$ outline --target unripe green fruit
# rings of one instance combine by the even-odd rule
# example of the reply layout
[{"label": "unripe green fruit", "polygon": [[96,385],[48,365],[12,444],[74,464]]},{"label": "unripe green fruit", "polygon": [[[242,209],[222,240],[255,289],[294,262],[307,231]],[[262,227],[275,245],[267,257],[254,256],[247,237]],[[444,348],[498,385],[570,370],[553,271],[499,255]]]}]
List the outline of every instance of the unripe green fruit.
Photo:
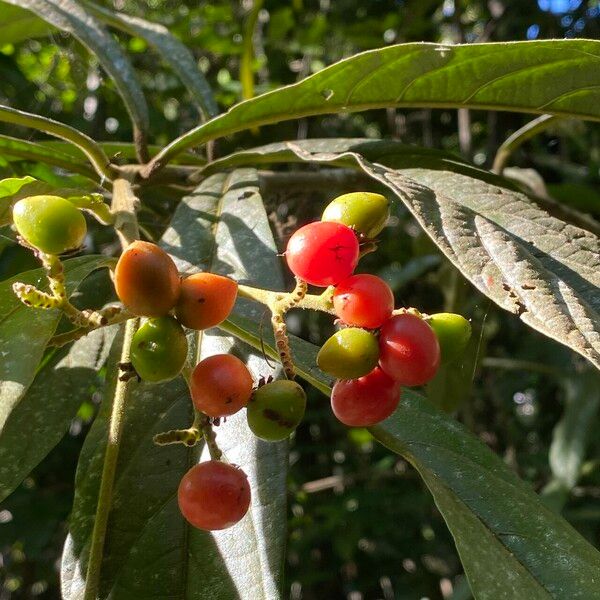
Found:
[{"label": "unripe green fruit", "polygon": [[390,207],[388,199],[380,194],[368,192],[354,192],[339,196],[329,203],[322,215],[322,221],[331,221],[345,224],[370,239],[375,238],[383,229],[390,215]]},{"label": "unripe green fruit", "polygon": [[300,385],[290,380],[278,380],[259,387],[254,393],[247,407],[247,418],[250,429],[259,438],[269,441],[280,441],[286,439],[298,426],[304,415],[306,404],[306,394]]},{"label": "unripe green fruit", "polygon": [[427,321],[437,336],[440,348],[441,358],[441,363],[446,364],[454,361],[461,357],[465,350],[471,336],[471,326],[468,320],[458,314],[450,313],[438,313],[430,316],[429,320]]},{"label": "unripe green fruit", "polygon": [[168,316],[164,317],[146,319],[134,335],[131,346],[131,362],[137,373],[144,380],[150,382],[158,382],[170,380],[179,374],[187,358],[188,346],[186,337],[183,329],[173,317]]},{"label": "unripe green fruit", "polygon": [[56,255],[79,248],[83,243],[87,230],[86,221],[81,211],[68,201],[58,196],[39,195],[22,199],[15,203],[13,210],[13,221],[18,232],[27,243],[45,253]]},{"label": "unripe green fruit", "polygon": [[358,328],[346,328],[337,332],[324,343],[317,356],[317,364],[321,370],[339,379],[355,379],[367,374],[377,366],[379,355],[378,339],[371,332]]}]

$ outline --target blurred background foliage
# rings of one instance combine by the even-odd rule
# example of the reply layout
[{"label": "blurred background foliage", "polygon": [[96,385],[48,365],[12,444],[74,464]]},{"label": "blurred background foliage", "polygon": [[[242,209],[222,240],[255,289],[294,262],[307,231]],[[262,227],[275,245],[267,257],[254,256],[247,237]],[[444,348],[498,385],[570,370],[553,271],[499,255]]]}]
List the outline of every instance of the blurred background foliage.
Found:
[{"label": "blurred background foliage", "polygon": [[[600,380],[575,354],[525,327],[516,317],[502,312],[470,287],[431,244],[404,209],[397,205],[378,252],[365,258],[360,269],[380,274],[393,286],[398,305],[414,305],[427,312],[453,310],[471,318],[475,334],[463,363],[444,370],[426,390],[431,401],[453,413],[505,460],[596,546],[600,541],[600,439],[597,435]],[[467,599],[471,596],[451,537],[427,490],[409,464],[373,442],[367,430],[347,429],[334,421],[324,397],[312,390],[307,416],[291,444],[289,479],[289,528],[285,596],[294,599]],[[192,50],[223,111],[245,97],[297,81],[333,62],[363,50],[409,41],[470,42],[576,37],[599,38],[600,6],[598,0],[371,0],[266,0],[256,7],[252,1],[104,0],[104,6],[164,24]],[[79,450],[101,398],[102,372],[62,442],[0,507],[0,599],[59,598],[58,567],[73,495],[73,479]],[[132,133],[125,109],[95,60],[70,35],[30,29],[8,41],[0,21],[0,102],[66,122],[103,141],[130,141]],[[221,140],[215,149],[219,155],[277,140],[313,137],[380,137],[457,152],[483,168],[490,168],[498,145],[529,118],[518,114],[393,109],[304,119],[282,123]],[[600,215],[600,130],[595,124],[559,123],[523,146],[512,158],[512,165],[533,170],[543,178],[547,194],[596,218]],[[183,86],[140,38],[115,33],[137,68],[150,106],[153,144],[162,145],[198,123],[198,114]],[[323,202],[345,189],[335,180],[276,191],[265,173],[265,198],[281,245],[292,228],[317,216]],[[158,238],[173,208],[185,190],[157,186],[144,192],[141,220],[146,237]],[[89,187],[89,182],[37,163],[0,157],[0,177],[29,174],[63,187]],[[12,231],[0,230],[0,280],[33,266],[33,258],[16,245]],[[317,344],[331,333],[332,325],[319,315],[290,315],[290,329]],[[115,253],[115,240],[99,227],[91,227],[86,251]],[[102,282],[94,275],[80,294],[94,296]],[[251,49],[250,71],[241,74],[242,56]],[[24,132],[3,126],[0,133],[19,136]],[[531,181],[532,171],[513,171],[514,175]],[[247,25],[254,9],[257,23],[253,32]],[[42,140],[42,134],[27,131],[27,139]]]}]

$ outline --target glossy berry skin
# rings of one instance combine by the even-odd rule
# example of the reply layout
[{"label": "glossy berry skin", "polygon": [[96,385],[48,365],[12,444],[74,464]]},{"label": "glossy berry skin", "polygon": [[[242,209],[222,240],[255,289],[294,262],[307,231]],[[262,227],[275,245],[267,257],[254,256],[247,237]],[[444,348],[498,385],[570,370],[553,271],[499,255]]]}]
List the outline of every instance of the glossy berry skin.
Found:
[{"label": "glossy berry skin", "polygon": [[349,325],[374,329],[379,327],[391,317],[394,306],[394,297],[392,291],[385,281],[376,276],[368,274],[358,274],[350,277],[340,282],[333,293],[333,303],[336,314],[343,322]]},{"label": "glossy berry skin", "polygon": [[143,241],[134,241],[122,254],[117,264],[114,275],[114,284],[117,295],[126,308],[135,315],[152,317],[166,315],[174,306],[179,296],[180,290],[180,280],[176,265],[166,252],[155,244]]},{"label": "glossy berry skin", "polygon": [[289,268],[295,275],[313,285],[323,287],[335,285],[352,274],[358,262],[359,256],[359,243],[353,230],[342,224],[330,222],[315,222],[306,225],[297,230],[290,238],[285,255]]},{"label": "glossy berry skin", "polygon": [[322,221],[331,221],[345,224],[369,239],[375,238],[383,229],[390,215],[390,205],[388,199],[380,194],[368,192],[354,192],[339,196],[332,201],[325,209],[322,216]]},{"label": "glossy berry skin", "polygon": [[436,336],[432,328],[420,317],[410,314],[395,315],[385,323],[381,329],[379,338],[380,356],[380,367],[390,376],[403,386],[416,386],[425,384],[435,376],[440,362],[440,347]]},{"label": "glossy berry skin", "polygon": [[374,369],[377,365],[379,357],[378,339],[372,333],[360,328],[345,328],[337,332],[324,343],[317,356],[317,364],[322,371],[339,379],[354,379],[365,375]]},{"label": "glossy berry skin", "polygon": [[303,418],[306,406],[306,394],[299,384],[290,380],[277,380],[259,387],[254,393],[247,407],[247,418],[249,427],[256,436],[267,441],[280,441],[286,439],[296,428]]},{"label": "glossy berry skin", "polygon": [[182,326],[172,317],[166,316],[145,320],[134,335],[131,346],[131,362],[137,373],[142,379],[148,382],[158,382],[170,380],[177,376],[181,371],[187,357],[188,347],[186,336]]},{"label": "glossy berry skin", "polygon": [[183,476],[178,489],[178,502],[180,510],[185,519],[194,527],[208,531],[225,529],[240,521],[248,511],[251,497],[250,488],[246,474],[238,467],[218,461],[212,460],[195,465]]},{"label": "glossy berry skin", "polygon": [[211,273],[198,273],[187,277],[181,281],[180,294],[178,301],[175,307],[175,314],[180,323],[186,327],[196,330],[202,330],[217,326],[228,317],[235,303],[238,286],[237,282],[227,277]]},{"label": "glossy berry skin", "polygon": [[235,356],[227,354],[218,354],[207,358],[198,363],[192,373],[190,385],[192,400],[197,410],[201,411],[211,417],[226,417],[238,412],[242,407],[246,406],[252,394],[253,379],[245,364]]},{"label": "glossy berry skin", "polygon": [[428,323],[434,331],[438,339],[441,355],[441,364],[447,364],[453,362],[463,355],[471,336],[471,326],[468,320],[460,315],[452,313],[438,313],[430,316]]},{"label": "glossy berry skin", "polygon": [[373,371],[366,375],[357,379],[337,381],[332,389],[331,402],[332,409],[337,419],[346,425],[364,427],[373,425],[382,421],[392,414],[400,401],[401,391],[400,385],[387,375],[377,366]]},{"label": "glossy berry skin", "polygon": [[70,202],[61,197],[44,195],[23,198],[14,204],[13,211],[13,221],[18,232],[27,243],[47,254],[57,255],[81,247],[86,236],[87,226],[83,214]]}]

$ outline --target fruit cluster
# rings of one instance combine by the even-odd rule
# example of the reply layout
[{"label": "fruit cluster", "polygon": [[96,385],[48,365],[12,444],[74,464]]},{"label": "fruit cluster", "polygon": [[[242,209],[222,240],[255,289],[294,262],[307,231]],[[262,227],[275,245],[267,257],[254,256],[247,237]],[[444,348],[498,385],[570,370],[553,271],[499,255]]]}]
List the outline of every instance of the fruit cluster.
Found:
[{"label": "fruit cluster", "polygon": [[[145,318],[133,338],[130,351],[131,364],[138,377],[149,382],[162,382],[176,377],[183,369],[187,359],[188,347],[184,327],[195,330],[202,330],[217,326],[229,316],[237,297],[238,285],[232,279],[212,273],[198,273],[180,279],[176,265],[164,250],[152,243],[136,241],[123,252],[115,268],[114,281],[116,294],[129,312]],[[217,423],[246,407],[248,425],[256,436],[269,441],[279,441],[288,437],[302,419],[306,404],[306,394],[297,382],[286,380],[272,381],[255,388],[252,374],[240,359],[230,354],[217,354],[202,360],[192,369],[188,383],[195,410]],[[192,525],[205,529],[222,529],[238,521],[248,511],[250,492],[246,476],[241,469],[216,460],[194,466],[181,481],[178,497],[181,512]]]},{"label": "fruit cluster", "polygon": [[[249,428],[257,437],[271,442],[287,439],[302,420],[306,405],[305,390],[293,380],[293,366],[285,328],[284,313],[292,306],[311,307],[310,302],[301,305],[308,284],[326,289],[320,296],[312,296],[317,308],[335,315],[340,328],[321,348],[316,359],[320,370],[338,379],[332,389],[331,404],[334,415],[347,426],[371,426],[389,417],[399,404],[402,386],[421,386],[433,378],[441,362],[450,362],[462,354],[470,337],[470,325],[462,316],[445,313],[427,316],[414,309],[394,309],[394,293],[382,279],[370,274],[353,274],[362,254],[376,249],[376,239],[389,217],[389,201],[379,193],[357,192],[339,196],[327,206],[320,221],[303,226],[290,237],[284,257],[297,280],[296,290],[289,295],[239,285],[230,278],[207,272],[182,277],[170,256],[156,244],[137,240],[129,245],[120,256],[114,272],[114,287],[123,306],[121,318],[143,317],[130,345],[130,364],[122,365],[125,380],[134,375],[150,383],[169,381],[184,371],[197,417],[192,428],[158,435],[157,443],[180,441],[192,445],[204,436],[212,458],[191,468],[180,482],[178,497],[181,512],[192,525],[209,530],[226,528],[243,518],[250,504],[250,488],[244,471],[222,461],[211,427],[245,407]],[[203,330],[220,325],[230,314],[240,293],[265,303],[271,310],[276,343],[287,379],[255,383],[246,365],[236,356],[221,353],[201,360],[193,369],[187,370],[188,346],[185,329]],[[18,283],[15,291],[26,304],[33,293],[41,299],[37,306],[61,308],[78,323],[80,313],[68,301],[56,273],[62,273],[57,255],[80,247],[86,235],[86,222],[79,209],[66,199],[54,196],[36,196],[18,201],[13,208],[13,222],[24,243],[37,250],[59,295],[52,304],[49,295]],[[83,332],[106,323],[101,313],[97,325],[86,323]],[[168,437],[194,431],[192,438]]]},{"label": "fruit cluster", "polygon": [[388,201],[383,195],[359,192],[339,196],[327,206],[320,221],[308,224],[296,231],[289,240],[286,252],[288,266],[295,275],[313,285],[323,287],[332,286],[331,295],[332,307],[342,328],[325,342],[317,357],[318,368],[338,379],[331,393],[331,406],[336,417],[347,426],[371,426],[385,419],[393,413],[400,400],[402,386],[420,386],[431,380],[438,370],[441,356],[453,351],[455,356],[462,353],[470,336],[470,324],[460,315],[444,313],[427,317],[414,309],[394,310],[393,290],[380,278],[370,274],[353,274],[361,254],[361,247],[373,247],[375,237],[381,232],[389,215]]}]

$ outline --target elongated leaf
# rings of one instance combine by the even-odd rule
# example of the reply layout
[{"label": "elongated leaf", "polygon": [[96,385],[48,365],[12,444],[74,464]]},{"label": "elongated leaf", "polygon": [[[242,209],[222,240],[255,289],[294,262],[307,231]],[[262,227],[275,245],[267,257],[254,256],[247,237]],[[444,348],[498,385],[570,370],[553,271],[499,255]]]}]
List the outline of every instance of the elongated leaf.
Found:
[{"label": "elongated leaf", "polygon": [[555,427],[549,454],[549,460],[553,477],[543,490],[543,495],[548,505],[558,512],[562,509],[567,500],[572,489],[577,483],[591,433],[597,420],[597,414],[600,407],[600,376],[597,372],[590,370],[565,379],[563,383],[565,391],[565,408],[562,417]]},{"label": "elongated leaf", "polygon": [[69,348],[58,351],[39,373],[25,396],[13,407],[0,432],[0,501],[12,492],[28,474],[62,438],[82,402],[89,398],[98,382],[98,371],[103,366],[115,333],[114,327],[100,329],[77,341]]},{"label": "elongated leaf", "polygon": [[238,104],[228,112],[191,131],[174,142],[158,155],[156,163],[161,164],[186,148],[239,131],[258,126],[306,116],[345,111],[355,111],[384,107],[478,108],[555,114],[600,120],[600,76],[597,65],[600,54],[600,42],[591,40],[552,40],[544,41],[455,45],[420,43],[403,44],[365,52],[341,61],[297,83]]},{"label": "elongated leaf", "polygon": [[[12,283],[18,281],[36,285],[47,289],[43,269],[25,272],[0,284],[0,358],[0,435],[1,445],[6,427],[11,428],[10,420],[14,411],[20,411],[20,403],[26,391],[32,382],[46,346],[57,326],[61,315],[60,311],[28,308],[19,301],[12,291]],[[94,256],[87,256],[65,261],[65,270],[68,292],[72,294],[85,277],[95,270],[111,263],[109,258]],[[11,488],[10,473],[5,476],[5,472],[0,469],[0,494]]]},{"label": "elongated leaf", "polygon": [[[57,149],[49,149],[43,144],[33,142],[10,137],[4,135],[0,135],[0,157],[9,159],[17,158],[32,161],[37,161],[64,169],[71,172],[80,174],[95,182],[99,179],[96,173],[86,161],[78,159],[85,155],[77,153],[77,158]],[[63,148],[73,148],[72,144],[63,143]]]},{"label": "elongated leaf", "polygon": [[[600,368],[600,240],[592,233],[567,224],[549,215],[506,180],[435,153],[427,157],[423,151],[413,152],[400,146],[395,153],[391,142],[364,142],[360,140],[306,140],[256,149],[252,154],[267,162],[269,152],[275,161],[291,159],[290,152],[296,155],[295,160],[326,163],[357,168],[387,187],[400,198],[440,249],[476,287],[503,308],[517,315],[528,325],[578,352]],[[230,159],[239,164],[247,156],[240,153]],[[347,152],[341,149],[346,143]]]},{"label": "elongated leaf", "polygon": [[152,46],[180,78],[205,116],[212,117],[218,114],[218,107],[212,93],[210,86],[205,78],[191,52],[184,44],[170,33],[167,28],[162,25],[122,13],[113,12],[103,7],[86,1],[86,7],[94,16],[103,21],[108,25],[144,39]]},{"label": "elongated leaf", "polygon": [[[120,160],[136,160],[136,152],[134,144],[123,142],[99,142],[100,146],[108,156],[118,162]],[[49,140],[43,140],[36,144],[48,152],[49,149],[56,150],[62,154],[66,154],[80,159],[84,156],[77,148],[70,144],[61,141]],[[199,165],[204,165],[206,161],[199,155],[188,152],[179,156],[172,164]],[[149,145],[148,150],[153,153],[157,153],[161,146]],[[0,135],[0,144],[2,139]]]},{"label": "elongated leaf", "polygon": [[17,6],[8,6],[2,5],[2,20],[0,23],[0,42],[3,44],[14,44],[28,39],[32,39],[48,35],[54,30],[50,25],[29,12]]},{"label": "elongated leaf", "polygon": [[90,50],[113,80],[126,105],[138,136],[145,137],[149,124],[149,118],[147,105],[142,90],[132,66],[118,44],[104,28],[101,24],[92,17],[75,0],[4,0],[4,1],[31,11],[50,24],[63,31],[69,32]]},{"label": "elongated leaf", "polygon": [[[167,384],[135,386],[127,404],[124,440],[122,444],[101,577],[101,598],[130,600],[152,597],[191,599],[279,598],[285,538],[285,484],[287,459],[286,444],[269,444],[258,440],[249,432],[243,410],[217,428],[217,440],[228,460],[241,466],[248,473],[252,489],[252,503],[249,515],[233,528],[211,534],[187,527],[177,509],[176,490],[183,473],[199,459],[201,447],[190,449],[180,446],[156,447],[151,438],[157,432],[189,426],[193,418],[189,394],[181,378]],[[215,175],[182,202],[162,242],[184,272],[208,269],[276,288],[282,285],[275,248],[258,189],[256,171],[242,170],[229,175]],[[78,469],[75,504],[63,561],[63,596],[68,600],[82,597],[89,539],[93,522],[110,403],[108,399],[86,442]],[[259,354],[214,331],[189,335],[193,358],[230,351],[245,359],[256,378],[273,373]],[[259,315],[242,302],[237,310],[257,320]]]},{"label": "elongated leaf", "polygon": [[[432,493],[436,502],[454,537],[464,567],[476,598],[487,600],[526,598],[541,599],[554,599],[572,598],[584,600],[600,597],[600,553],[579,535],[565,520],[545,507],[538,496],[523,482],[486,446],[450,417],[432,407],[417,393],[405,389],[398,409],[389,419],[371,429],[371,433],[384,445],[403,456],[417,469]],[[317,347],[292,336],[291,343],[300,376],[327,393],[332,381],[316,368]],[[255,322],[236,317],[223,326],[250,344],[260,345],[260,335]],[[272,338],[267,336],[266,342],[270,355],[275,353]]]}]

